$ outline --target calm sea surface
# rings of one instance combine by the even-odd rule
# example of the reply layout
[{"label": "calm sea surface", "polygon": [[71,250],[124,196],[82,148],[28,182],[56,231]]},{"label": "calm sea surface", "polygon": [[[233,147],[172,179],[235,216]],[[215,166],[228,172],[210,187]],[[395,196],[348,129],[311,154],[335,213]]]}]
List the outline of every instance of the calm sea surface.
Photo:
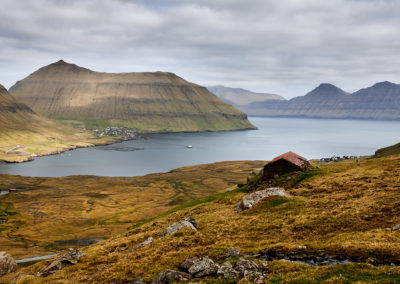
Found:
[{"label": "calm sea surface", "polygon": [[[44,176],[53,177],[84,174],[108,176],[135,176],[158,172],[164,172],[182,166],[231,160],[269,160],[282,153],[289,151],[293,151],[309,159],[314,158],[349,155],[372,155],[376,149],[400,142],[400,122],[390,121],[346,120],[270,118],[250,117],[250,121],[260,129],[256,130],[210,133],[155,134],[151,135],[149,140],[143,139],[114,144],[110,146],[102,146],[73,150],[59,155],[36,158],[33,162],[18,164],[10,164],[0,163],[0,173],[16,174],[27,176]],[[135,150],[135,148],[144,148],[144,150]],[[191,149],[185,147],[192,144]]]}]

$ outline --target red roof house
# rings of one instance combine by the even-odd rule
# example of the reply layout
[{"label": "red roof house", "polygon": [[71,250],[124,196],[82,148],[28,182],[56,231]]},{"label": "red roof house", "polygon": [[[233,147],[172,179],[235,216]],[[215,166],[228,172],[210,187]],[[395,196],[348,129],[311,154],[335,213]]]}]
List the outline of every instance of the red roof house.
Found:
[{"label": "red roof house", "polygon": [[303,171],[309,168],[310,164],[306,158],[300,156],[295,153],[291,152],[286,153],[281,155],[275,158],[270,162],[264,166],[263,175],[264,179],[273,178],[277,176],[281,176],[283,174],[295,171]]}]

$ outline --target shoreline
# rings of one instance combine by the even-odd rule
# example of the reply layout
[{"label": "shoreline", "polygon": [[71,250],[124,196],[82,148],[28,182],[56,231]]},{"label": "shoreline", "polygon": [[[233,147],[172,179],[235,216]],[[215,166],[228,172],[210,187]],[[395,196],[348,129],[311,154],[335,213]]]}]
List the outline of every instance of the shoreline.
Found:
[{"label": "shoreline", "polygon": [[[23,156],[16,155],[12,156],[8,159],[0,158],[0,162],[7,163],[7,164],[22,163],[33,161],[38,157],[57,155],[64,153],[68,151],[71,151],[76,149],[93,147],[98,146],[102,146],[109,145],[120,142],[126,141],[128,140],[118,140],[117,138],[117,140],[109,142],[109,141],[102,143],[102,142],[90,144],[88,145],[76,145],[69,147],[64,148],[66,149],[59,149],[45,153],[34,154]],[[83,143],[88,143],[86,142],[80,142]]]},{"label": "shoreline", "polygon": [[[34,154],[28,155],[22,156],[24,155],[19,156],[18,154],[11,156],[11,154],[8,160],[6,156],[0,157],[0,162],[9,164],[30,162],[35,160],[35,158],[40,157],[48,156],[57,155],[70,151],[82,148],[86,148],[98,146],[105,146],[123,142],[128,141],[135,140],[138,138],[127,139],[118,137],[108,136],[101,138],[92,138],[97,140],[93,143],[83,141],[77,143],[89,143],[86,145],[76,145],[63,149],[59,149],[45,153]],[[139,137],[155,134],[170,134],[193,133],[223,132],[243,131],[256,130],[259,128],[255,127],[253,128],[248,128],[225,130],[209,130],[187,131],[182,131],[150,132],[138,132]],[[109,141],[101,142],[101,139],[105,139],[103,138],[114,139],[113,141]],[[0,148],[10,147],[9,146],[5,146]],[[24,147],[23,145],[20,147]]]}]

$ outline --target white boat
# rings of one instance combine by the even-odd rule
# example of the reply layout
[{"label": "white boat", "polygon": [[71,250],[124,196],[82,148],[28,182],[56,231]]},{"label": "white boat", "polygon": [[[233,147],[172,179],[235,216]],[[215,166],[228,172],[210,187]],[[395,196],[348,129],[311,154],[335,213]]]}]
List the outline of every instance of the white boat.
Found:
[{"label": "white boat", "polygon": [[193,146],[192,145],[188,145],[188,146],[185,147],[187,148],[193,148]]}]

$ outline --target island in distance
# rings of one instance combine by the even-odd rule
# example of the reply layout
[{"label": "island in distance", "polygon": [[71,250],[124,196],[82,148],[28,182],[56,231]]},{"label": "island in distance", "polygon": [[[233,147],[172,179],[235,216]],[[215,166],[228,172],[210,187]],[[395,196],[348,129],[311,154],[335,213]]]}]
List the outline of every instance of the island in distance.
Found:
[{"label": "island in distance", "polygon": [[185,80],[172,73],[164,72],[147,72],[113,73],[95,72],[61,60],[42,68],[12,86],[9,91],[14,97],[29,106],[36,112],[42,115],[59,120],[77,121],[82,123],[87,129],[103,129],[107,127],[126,127],[142,132],[184,132],[252,129],[256,128],[247,120],[247,115],[229,104],[223,101],[203,87]]},{"label": "island in distance", "polygon": [[[247,104],[235,104],[238,108],[244,111],[249,115],[275,117],[296,117],[358,119],[379,119],[396,120],[400,119],[400,85],[385,81],[360,90],[351,94],[331,84],[321,84],[316,88],[305,95],[286,100],[272,97],[266,98],[264,101],[254,100]],[[209,90],[213,92],[224,100],[228,101],[232,98],[226,94],[229,92],[222,89],[214,89],[210,87]],[[249,95],[242,93],[243,99]]]}]

